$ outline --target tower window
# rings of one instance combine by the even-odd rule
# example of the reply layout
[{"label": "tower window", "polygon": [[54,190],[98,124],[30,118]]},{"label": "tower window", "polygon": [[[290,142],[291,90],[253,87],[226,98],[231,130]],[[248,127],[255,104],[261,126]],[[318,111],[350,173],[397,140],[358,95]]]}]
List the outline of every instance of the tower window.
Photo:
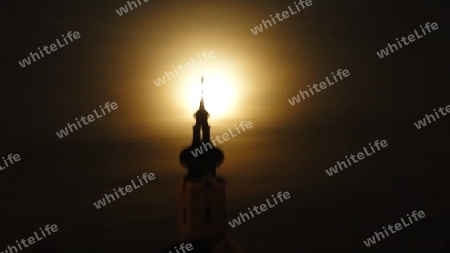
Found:
[{"label": "tower window", "polygon": [[208,208],[205,208],[205,219],[206,223],[211,224],[212,222],[212,211],[210,207],[206,207]]}]

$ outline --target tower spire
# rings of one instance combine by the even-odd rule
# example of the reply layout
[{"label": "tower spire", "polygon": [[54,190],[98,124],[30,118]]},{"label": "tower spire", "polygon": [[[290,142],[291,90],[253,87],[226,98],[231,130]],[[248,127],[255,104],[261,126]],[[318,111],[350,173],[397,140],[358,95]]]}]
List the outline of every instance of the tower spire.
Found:
[{"label": "tower spire", "polygon": [[[204,78],[202,74],[201,83],[201,94],[200,107],[194,115],[195,119],[195,124],[193,127],[193,140],[190,146],[182,150],[179,157],[181,165],[187,169],[187,174],[180,181],[178,188],[179,199],[178,212],[178,232],[180,242],[203,240],[207,241],[211,238],[224,238],[226,234],[227,223],[226,218],[226,198],[225,194],[226,184],[222,178],[216,175],[216,170],[222,163],[224,159],[224,155],[222,151],[211,143],[210,128],[208,121],[209,114],[204,106]],[[206,252],[213,252],[210,249]],[[201,154],[197,153],[201,149]]]},{"label": "tower spire", "polygon": [[[215,175],[215,170],[223,161],[223,152],[217,148],[213,147],[212,142],[211,144],[210,128],[208,121],[209,114],[204,105],[203,86],[204,77],[202,75],[201,84],[201,92],[202,96],[200,102],[200,107],[194,115],[195,120],[195,124],[192,129],[193,131],[193,136],[191,146],[183,151],[180,155],[180,160],[184,167],[188,167],[188,177],[201,177],[205,175]],[[194,155],[197,148],[201,148],[208,152],[202,155],[198,158]],[[194,153],[189,152],[191,151],[195,151]]]},{"label": "tower spire", "polygon": [[204,109],[203,84],[204,78],[202,74],[201,85],[201,95],[200,108],[194,115],[196,119],[196,123],[193,127],[193,140],[192,144],[181,151],[179,158],[183,167],[187,168],[187,175],[180,179],[177,189],[178,201],[177,213],[178,221],[178,239],[180,243],[186,243],[191,242],[198,251],[205,252],[244,252],[234,241],[227,236],[226,201],[226,190],[227,184],[223,178],[216,175],[216,169],[220,166],[224,159],[224,153],[218,148],[213,146],[210,141],[210,127],[208,123],[208,112]]},{"label": "tower spire", "polygon": [[204,82],[204,77],[202,74],[201,85],[201,93],[200,108],[198,109],[202,110],[206,109],[204,107],[204,87],[203,80]]}]

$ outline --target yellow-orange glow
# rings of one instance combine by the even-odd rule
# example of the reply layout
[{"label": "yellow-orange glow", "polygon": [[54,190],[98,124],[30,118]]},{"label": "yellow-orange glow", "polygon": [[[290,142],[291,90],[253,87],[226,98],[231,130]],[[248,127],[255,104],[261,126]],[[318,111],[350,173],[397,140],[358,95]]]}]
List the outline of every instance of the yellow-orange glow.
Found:
[{"label": "yellow-orange glow", "polygon": [[[233,73],[228,72],[228,68],[222,69],[224,70],[211,68],[204,71],[204,86],[203,84],[205,106],[210,114],[214,115],[215,118],[223,118],[231,115],[236,104],[237,98],[239,95],[238,90],[235,86],[236,81],[234,76],[232,76]],[[189,76],[186,83],[182,87],[180,95],[186,110],[186,115],[190,115],[198,109],[201,95],[201,76],[193,74]]]}]

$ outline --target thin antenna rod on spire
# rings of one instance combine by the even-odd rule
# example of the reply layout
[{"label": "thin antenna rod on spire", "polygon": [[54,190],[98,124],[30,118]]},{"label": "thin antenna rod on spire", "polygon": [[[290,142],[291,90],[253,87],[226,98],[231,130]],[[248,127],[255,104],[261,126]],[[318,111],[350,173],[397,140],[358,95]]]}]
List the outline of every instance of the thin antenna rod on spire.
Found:
[{"label": "thin antenna rod on spire", "polygon": [[204,78],[202,74],[201,85],[201,97],[203,100],[203,82]]}]

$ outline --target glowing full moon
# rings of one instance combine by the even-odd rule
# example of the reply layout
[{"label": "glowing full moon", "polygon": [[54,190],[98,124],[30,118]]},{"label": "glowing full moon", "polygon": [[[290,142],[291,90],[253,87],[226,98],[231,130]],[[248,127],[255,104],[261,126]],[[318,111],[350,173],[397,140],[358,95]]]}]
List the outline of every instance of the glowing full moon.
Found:
[{"label": "glowing full moon", "polygon": [[[227,71],[209,70],[204,72],[203,92],[205,107],[208,112],[215,118],[224,118],[231,115],[235,106],[236,98],[238,96],[237,91],[233,83],[232,78],[229,78],[230,73],[225,73]],[[185,85],[182,93],[185,100],[185,104],[190,114],[194,113],[199,108],[199,104],[201,97],[201,75],[190,75],[187,85]]]}]

